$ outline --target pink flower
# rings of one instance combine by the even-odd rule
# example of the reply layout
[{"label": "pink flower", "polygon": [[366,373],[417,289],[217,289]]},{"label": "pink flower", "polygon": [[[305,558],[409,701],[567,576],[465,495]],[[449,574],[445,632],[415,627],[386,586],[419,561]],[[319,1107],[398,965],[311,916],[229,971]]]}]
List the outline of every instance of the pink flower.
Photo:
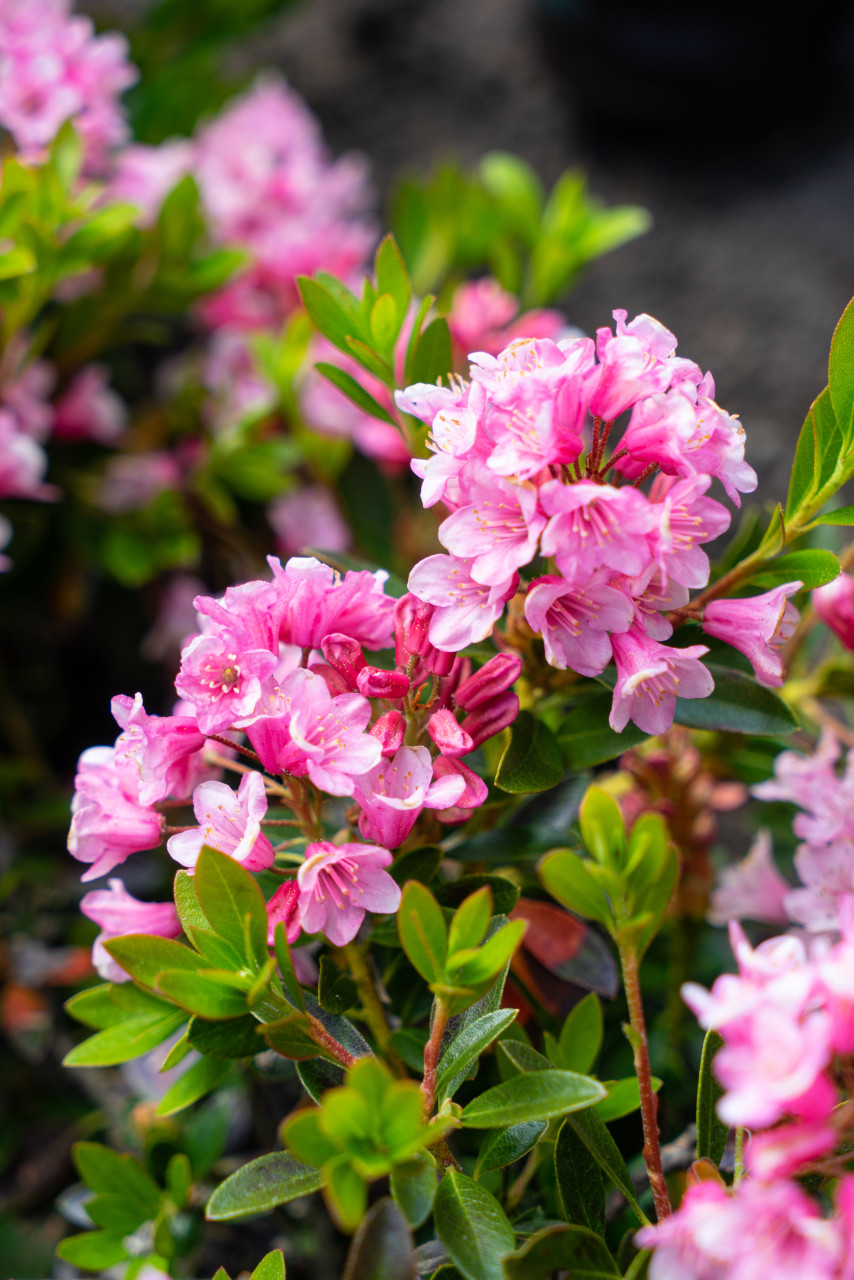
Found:
[{"label": "pink flower", "polygon": [[649,494],[651,502],[649,543],[665,583],[670,580],[687,587],[700,588],[707,584],[710,571],[709,559],[699,544],[715,539],[730,526],[730,513],[718,502],[701,496],[709,489],[712,480],[706,475],[677,481],[658,476]]},{"label": "pink flower", "polygon": [[520,674],[522,665],[519,655],[500,653],[491,658],[473,674],[469,676],[459,684],[454,693],[454,701],[456,705],[470,711],[494,700],[511,688]]},{"label": "pink flower", "polygon": [[47,468],[47,457],[38,443],[22,431],[13,415],[6,409],[0,408],[0,497],[24,498],[45,501],[55,500],[60,492],[53,486],[43,483],[43,477]]},{"label": "pink flower", "polygon": [[108,371],[103,365],[90,364],[79,372],[56,402],[53,433],[58,438],[69,440],[92,439],[104,444],[112,444],[121,436],[127,424],[127,409],[121,398],[108,387]]},{"label": "pink flower", "polygon": [[840,745],[833,735],[824,731],[817,748],[810,757],[794,751],[783,751],[777,757],[774,765],[775,777],[754,787],[753,794],[760,799],[771,801],[778,800],[794,804],[824,818],[829,815],[829,802],[832,802],[833,816],[829,822],[823,822],[819,829],[806,829],[801,825],[795,828],[797,834],[821,842],[833,839],[845,829],[854,797],[842,792],[842,783],[835,773],[834,767],[840,756]]},{"label": "pink flower", "polygon": [[542,505],[551,518],[542,536],[542,554],[555,556],[559,569],[569,583],[586,583],[596,570],[604,566],[624,574],[639,574],[650,564],[651,553],[645,536],[651,526],[650,504],[644,495],[633,489],[616,489],[586,480],[569,485],[553,480],[543,485],[540,491]]},{"label": "pink flower", "polygon": [[107,981],[121,983],[130,981],[129,975],[110,957],[102,945],[108,940],[128,934],[140,933],[175,939],[181,935],[182,929],[174,903],[143,903],[128,893],[121,879],[109,879],[107,889],[90,891],[81,899],[80,911],[100,926],[101,930],[93,945],[92,962],[99,975]]},{"label": "pink flower", "polygon": [[399,749],[392,759],[384,759],[368,772],[355,780],[354,795],[362,810],[359,819],[359,830],[364,837],[390,848],[397,848],[407,838],[423,808],[448,809],[458,802],[466,788],[465,780],[458,773],[441,776],[433,782],[433,766],[429,751],[424,747],[404,747]]},{"label": "pink flower", "polygon": [[186,139],[174,139],[155,146],[135,144],[122,148],[115,158],[113,170],[104,195],[104,203],[125,202],[138,206],[141,214],[140,223],[145,227],[156,220],[165,198],[193,166],[194,145]]},{"label": "pink flower", "polygon": [[104,470],[103,478],[96,497],[97,504],[106,512],[115,513],[139,510],[148,506],[161,492],[179,487],[181,479],[181,467],[176,458],[164,451],[123,454],[110,458]]},{"label": "pink flower", "polygon": [[838,931],[840,903],[844,896],[854,893],[854,844],[849,837],[821,845],[803,844],[798,847],[793,862],[804,887],[791,888],[786,897],[785,906],[788,917],[811,932],[817,933]]},{"label": "pink flower", "polygon": [[341,946],[351,941],[359,930],[366,911],[386,914],[396,911],[400,903],[401,891],[390,875],[383,868],[392,863],[392,856],[387,850],[371,845],[348,843],[337,846],[326,842],[308,844],[305,859],[298,872],[300,924],[307,933],[322,932],[333,945]]},{"label": "pink flower", "polygon": [[135,852],[156,847],[161,843],[164,823],[162,815],[139,803],[135,794],[126,792],[112,747],[99,746],[87,749],[80,757],[72,806],[72,820],[68,838],[68,851],[79,861],[92,864],[81,878],[85,882],[106,874]]},{"label": "pink flower", "polygon": [[455,290],[447,318],[452,338],[462,356],[472,352],[486,352],[495,356],[511,342],[519,338],[545,338],[556,339],[567,324],[562,313],[552,310],[529,311],[520,315],[518,298],[504,290],[497,280],[489,276],[477,280],[463,283]]},{"label": "pink flower", "polygon": [[584,676],[596,676],[604,670],[611,658],[613,648],[607,634],[612,631],[625,632],[631,627],[634,615],[633,603],[626,594],[607,585],[605,573],[597,572],[585,583],[571,584],[558,575],[549,575],[531,582],[525,601],[525,616],[532,629],[543,636],[547,661],[561,671],[569,667]]},{"label": "pink flower", "polygon": [[307,547],[321,548],[324,552],[348,551],[352,545],[352,533],[341,513],[331,490],[320,486],[306,486],[291,493],[284,494],[274,500],[267,508],[267,518],[276,536],[280,550],[286,555],[297,553]]},{"label": "pink flower", "polygon": [[833,631],[844,646],[849,649],[854,649],[854,578],[847,574],[840,573],[837,578],[812,592],[812,601],[816,612],[821,620]]},{"label": "pink flower", "polygon": [[133,700],[123,694],[112,698],[111,710],[122,731],[115,745],[115,764],[121,775],[125,788],[130,794],[137,793],[141,805],[152,805],[170,796],[179,799],[187,798],[199,782],[212,772],[200,756],[205,739],[194,718],[186,716],[149,716],[143,707],[142,696],[139,692]]},{"label": "pink flower", "polygon": [[471,559],[471,576],[476,582],[491,586],[506,582],[518,568],[530,562],[536,554],[540,535],[546,524],[546,518],[538,511],[537,491],[531,485],[515,484],[500,478],[492,478],[487,482],[474,482],[469,496],[473,501],[458,509],[441,524],[438,535],[443,546],[455,557]]},{"label": "pink flower", "polygon": [[273,846],[260,828],[268,807],[262,774],[255,772],[244,774],[236,793],[224,783],[213,781],[200,783],[193,795],[193,809],[200,827],[172,835],[167,842],[167,849],[173,859],[186,867],[194,867],[204,844],[232,857],[250,871],[265,870],[274,860]]},{"label": "pink flower", "polygon": [[286,939],[290,946],[296,941],[301,932],[298,904],[299,898],[299,886],[296,880],[288,880],[281,885],[267,904],[268,920],[268,945],[272,948],[275,944],[275,932],[278,922],[285,926]]},{"label": "pink flower", "polygon": [[436,606],[429,627],[429,638],[435,648],[447,652],[457,652],[471,644],[486,638],[503,612],[505,603],[515,594],[518,584],[518,575],[514,573],[507,579],[488,587],[480,583],[472,577],[472,560],[434,554],[419,562],[409,574],[408,588],[415,596]]},{"label": "pink flower", "polygon": [[742,862],[724,868],[717,886],[711,896],[708,918],[712,924],[724,924],[733,919],[750,919],[774,924],[787,922],[789,918],[785,904],[791,887],[777,869],[773,859],[770,832],[761,830],[748,854]]},{"label": "pink flower", "polygon": [[692,362],[676,358],[674,354],[677,343],[675,336],[656,320],[647,315],[640,315],[626,325],[626,310],[615,310],[616,337],[608,327],[597,330],[597,353],[602,366],[602,376],[590,405],[591,414],[605,421],[613,421],[625,410],[644,397],[664,391],[672,382],[695,374],[699,382],[700,372]]},{"label": "pink flower", "polygon": [[388,648],[392,639],[392,618],[395,600],[385,595],[384,586],[387,576],[384,572],[348,571],[343,575],[314,558],[292,558],[283,566],[276,557],[267,557],[274,574],[274,583],[284,603],[280,634],[282,642],[298,645],[304,649],[318,648],[325,636],[335,632],[342,633],[371,649]]},{"label": "pink flower", "polygon": [[380,742],[364,731],[370,722],[372,705],[362,696],[355,692],[332,697],[322,677],[302,668],[290,673],[265,704],[266,714],[255,719],[247,728],[248,736],[268,772],[289,774],[298,777],[307,775],[322,790],[334,795],[352,795],[355,778],[373,768],[381,758]]},{"label": "pink flower", "polygon": [[712,600],[705,608],[702,625],[707,633],[729,644],[747,656],[753,667],[758,682],[767,687],[779,687],[783,685],[785,675],[782,658],[778,650],[791,639],[799,620],[799,613],[787,599],[802,589],[803,584],[798,581],[782,585],[760,596],[734,600]]},{"label": "pink flower", "polygon": [[179,695],[194,706],[200,730],[205,734],[222,733],[236,722],[252,716],[261,698],[262,686],[277,668],[277,656],[265,648],[241,648],[238,635],[198,635],[183,649],[180,670],[174,684]]},{"label": "pink flower", "polygon": [[631,719],[646,734],[662,734],[673,722],[677,694],[684,698],[708,698],[714,687],[713,677],[698,659],[709,651],[706,646],[693,646],[683,649],[670,648],[650,638],[635,625],[624,634],[613,634],[611,639],[617,670],[617,678],[609,722],[614,731],[621,732]]},{"label": "pink flower", "polygon": [[815,1120],[798,1122],[775,1127],[769,1131],[752,1135],[746,1151],[746,1163],[752,1175],[764,1181],[789,1177],[795,1174],[807,1163],[829,1152],[837,1145],[838,1133],[823,1117]]}]

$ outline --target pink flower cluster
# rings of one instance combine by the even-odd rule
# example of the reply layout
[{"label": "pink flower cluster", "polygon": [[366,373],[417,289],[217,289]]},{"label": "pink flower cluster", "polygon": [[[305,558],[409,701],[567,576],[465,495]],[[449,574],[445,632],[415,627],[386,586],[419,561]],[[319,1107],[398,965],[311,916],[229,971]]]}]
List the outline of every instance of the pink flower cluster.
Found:
[{"label": "pink flower cluster", "polygon": [[836,1061],[854,1052],[854,1002],[851,997],[854,965],[854,898],[848,897],[842,909],[842,940],[834,945],[815,943],[809,952],[801,940],[783,935],[752,949],[739,926],[731,923],[730,934],[739,974],[720,976],[710,992],[694,984],[686,984],[682,994],[705,1028],[715,1027],[724,1039],[713,1066],[726,1091],[717,1108],[725,1123],[753,1130],[746,1156],[749,1176],[729,1191],[720,1182],[704,1181],[690,1187],[678,1212],[658,1225],[640,1231],[637,1242],[655,1250],[649,1271],[653,1280],[758,1280],[766,1275],[851,1280],[854,1234],[854,1177],[845,1177],[837,1184],[835,1213],[827,1219],[818,1205],[791,1179],[849,1139],[850,1107],[837,1107]]},{"label": "pink flower cluster", "polygon": [[58,490],[43,481],[48,462],[43,446],[54,424],[54,411],[49,401],[54,381],[54,372],[45,360],[35,360],[23,366],[19,361],[17,344],[13,343],[7,352],[0,382],[0,498],[23,498],[42,501],[58,498]]},{"label": "pink flower cluster", "polygon": [[72,120],[84,144],[84,171],[89,177],[104,173],[108,166],[112,150],[125,141],[127,130],[119,102],[120,94],[136,80],[137,72],[127,60],[126,40],[119,34],[95,35],[90,18],[72,15],[69,0],[1,0],[0,5],[0,125],[10,133],[20,153],[27,159],[40,160],[65,121]]},{"label": "pink flower cluster", "polygon": [[[270,903],[271,928],[282,919],[290,935],[320,930],[340,944],[353,938],[367,910],[387,912],[396,908],[400,891],[384,870],[425,809],[439,811],[444,821],[459,822],[486,799],[487,787],[463,758],[514,720],[520,703],[511,688],[522,666],[519,658],[499,653],[474,673],[470,661],[437,649],[428,638],[434,609],[408,594],[397,601],[384,593],[384,574],[350,570],[343,577],[315,559],[271,560],[273,580],[249,582],[227,590],[222,598],[196,597],[201,632],[185,644],[175,687],[182,699],[172,717],[149,716],[140,697],[115,697],[112,711],[122,731],[113,747],[91,748],[80,757],[69,844],[71,854],[89,865],[84,881],[110,872],[134,852],[158,846],[166,836],[170,857],[192,870],[204,845],[219,849],[253,872],[273,867],[276,850],[263,824],[281,822],[317,833],[324,797],[353,797],[349,823],[369,843],[311,840],[296,879],[285,883]],[[186,827],[168,827],[158,806],[191,800],[196,822]],[[371,665],[362,647],[377,651],[394,645],[394,667]],[[243,772],[237,792],[216,775],[222,766]],[[267,810],[272,797],[298,817],[271,820]],[[107,931],[114,927],[86,909]],[[95,958],[104,967],[103,948]]]},{"label": "pink flower cluster", "polygon": [[[427,557],[410,573],[409,590],[434,607],[429,639],[440,650],[455,651],[487,637],[520,586],[519,571],[539,555],[552,558],[555,570],[535,578],[525,588],[525,617],[542,639],[551,665],[595,677],[614,659],[617,675],[610,724],[620,732],[631,718],[644,732],[661,733],[672,723],[676,698],[708,697],[713,679],[700,660],[707,647],[673,648],[664,643],[674,632],[666,611],[687,607],[690,590],[707,584],[710,564],[702,546],[729,527],[729,512],[705,494],[717,477],[733,500],[756,487],[756,475],[744,460],[744,433],[738,422],[715,404],[712,377],[675,353],[676,337],[648,315],[627,322],[625,311],[615,311],[616,331],[600,328],[596,338],[517,340],[495,355],[482,351],[471,356],[471,381],[442,386],[414,385],[396,395],[397,406],[429,425],[429,458],[413,461],[425,508],[441,502],[449,513],[438,532],[447,554]],[[762,684],[782,684],[781,647],[798,616],[786,599],[802,585],[792,583],[753,599],[712,601],[705,609],[704,629],[747,653]],[[630,415],[616,449],[606,459],[606,448],[616,419]],[[637,486],[658,471],[648,495]]]}]

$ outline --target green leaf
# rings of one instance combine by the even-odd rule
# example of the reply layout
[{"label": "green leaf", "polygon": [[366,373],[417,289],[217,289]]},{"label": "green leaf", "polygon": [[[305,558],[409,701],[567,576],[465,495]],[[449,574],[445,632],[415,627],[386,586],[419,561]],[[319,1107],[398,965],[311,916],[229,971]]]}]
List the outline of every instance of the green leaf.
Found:
[{"label": "green leaf", "polygon": [[604,1235],[606,1222],[604,1187],[599,1167],[586,1144],[581,1140],[570,1124],[564,1122],[559,1130],[554,1150],[554,1156],[559,1202],[563,1215],[568,1222],[585,1226],[600,1235]]},{"label": "green leaf", "polygon": [[579,1139],[584,1143],[603,1172],[623,1195],[642,1223],[648,1223],[648,1219],[638,1203],[630,1175],[620,1151],[602,1119],[594,1108],[571,1113],[565,1123],[569,1124]]},{"label": "green leaf", "polygon": [[124,1233],[102,1230],[96,1230],[65,1238],[57,1247],[57,1253],[59,1257],[75,1266],[92,1271],[102,1271],[126,1260],[129,1256],[124,1243]]},{"label": "green leaf", "polygon": [[446,1088],[457,1080],[499,1034],[513,1022],[518,1011],[514,1009],[504,1009],[486,1014],[470,1023],[451,1042],[440,1059],[437,1070],[436,1091],[439,1102],[453,1094]]},{"label": "green leaf", "polygon": [[398,857],[389,869],[389,872],[399,886],[403,887],[409,879],[417,880],[426,886],[434,879],[442,860],[443,852],[438,846],[426,845],[408,851]]},{"label": "green leaf", "polygon": [[204,959],[205,963],[200,967],[233,970],[240,970],[244,964],[242,952],[237,950],[234,946],[209,930],[190,926],[188,936],[192,944]]},{"label": "green leaf", "polygon": [[551,1069],[536,1071],[509,1079],[479,1095],[463,1109],[461,1122],[465,1128],[489,1128],[554,1117],[579,1109],[589,1107],[605,1095],[606,1091],[598,1081],[572,1072]]},{"label": "green leaf", "polygon": [[102,1029],[127,1021],[127,1014],[111,999],[112,984],[106,983],[77,993],[65,1002],[65,1009],[78,1021],[91,1028]]},{"label": "green leaf", "polygon": [[[434,894],[442,907],[457,907],[475,891],[487,886],[492,894],[494,915],[507,915],[515,908],[520,896],[520,888],[501,875],[478,874],[461,876],[454,880],[436,886]],[[454,858],[457,859],[457,848],[454,847]]]},{"label": "green leaf", "polygon": [[[512,1034],[500,1042],[498,1049],[501,1061],[502,1074],[507,1078],[519,1073],[553,1070],[553,1065],[547,1057],[541,1054],[523,1040],[515,1039]],[[505,1073],[503,1069],[503,1063],[510,1063],[509,1071]]]},{"label": "green leaf", "polygon": [[854,431],[854,299],[846,308],[836,327],[832,340],[829,361],[829,392],[835,415],[846,444],[850,442]]},{"label": "green leaf", "polygon": [[249,1280],[285,1280],[286,1272],[285,1260],[282,1250],[278,1249],[267,1254],[253,1271]]},{"label": "green leaf", "polygon": [[340,1230],[349,1233],[355,1231],[365,1214],[367,1206],[367,1187],[353,1167],[349,1155],[344,1155],[328,1163],[324,1168],[324,1197],[329,1211]]},{"label": "green leaf", "polygon": [[557,785],[563,776],[563,757],[556,738],[548,727],[528,711],[521,711],[509,731],[509,740],[501,756],[495,776],[495,785],[501,789],[512,794],[528,794],[547,790]]},{"label": "green leaf", "polygon": [[796,731],[799,725],[790,708],[769,689],[760,686],[742,672],[707,662],[707,667],[715,679],[715,689],[708,698],[687,700],[678,697],[676,701],[675,722],[692,728],[740,733],[771,737],[786,735]]},{"label": "green leaf", "polygon": [[163,937],[140,934],[130,934],[110,940],[104,944],[108,953],[129,975],[147,986],[154,988],[159,974],[168,969],[175,970],[180,969],[192,972],[206,967],[205,961],[193,951],[179,943]]},{"label": "green leaf", "polygon": [[34,271],[37,265],[35,255],[27,247],[19,246],[0,254],[0,281],[12,279],[28,274]]},{"label": "green leaf", "polygon": [[413,383],[437,383],[440,378],[445,378],[453,370],[453,361],[450,334],[445,317],[436,317],[427,326],[421,334],[415,347],[411,362],[410,375]]},{"label": "green leaf", "polygon": [[357,380],[345,371],[326,362],[318,362],[315,366],[318,372],[364,412],[380,420],[395,426],[395,419],[361,385]]},{"label": "green leaf", "polygon": [[296,976],[284,926],[280,920],[276,926],[274,935],[275,953],[278,967],[284,987],[290,1000],[299,1011],[305,1013],[305,999],[300,985]]},{"label": "green leaf", "polygon": [[252,967],[262,968],[268,957],[267,938],[268,920],[265,900],[253,876],[234,859],[207,846],[203,846],[195,866],[194,877],[198,901],[213,930],[238,949]]},{"label": "green leaf", "polygon": [[334,1014],[342,1014],[359,1002],[358,990],[355,983],[348,973],[342,970],[331,955],[325,954],[320,957],[319,969],[318,1000],[322,1007]]},{"label": "green leaf", "polygon": [[146,1222],[150,1215],[142,1212],[139,1207],[129,1202],[123,1193],[110,1193],[98,1194],[86,1203],[86,1211],[95,1226],[111,1232],[119,1232],[125,1235],[133,1234]]},{"label": "green leaf", "polygon": [[599,787],[591,786],[586,793],[579,812],[579,825],[585,846],[595,860],[604,866],[620,867],[625,851],[626,835],[625,824],[619,807],[615,799]]},{"label": "green leaf", "polygon": [[545,195],[542,185],[535,171],[526,163],[512,154],[496,151],[485,154],[480,163],[479,173],[485,189],[498,204],[505,223],[510,230],[521,237],[526,246],[531,247],[536,243],[540,230],[540,223]]},{"label": "green leaf", "polygon": [[403,316],[399,314],[394,298],[388,293],[381,293],[374,303],[371,311],[370,324],[371,337],[378,350],[389,359],[393,358],[394,346]]},{"label": "green leaf", "polygon": [[564,907],[588,919],[596,920],[603,924],[612,932],[615,927],[613,914],[609,899],[587,870],[587,865],[584,859],[567,850],[557,850],[546,855],[537,866],[538,874],[545,888]]},{"label": "green leaf", "polygon": [[595,1062],[602,1044],[603,1028],[602,1007],[598,996],[593,991],[578,1003],[567,1016],[559,1037],[561,1064],[565,1069],[584,1074],[591,1069]]},{"label": "green leaf", "polygon": [[405,263],[393,235],[389,232],[382,240],[376,253],[374,266],[378,293],[391,295],[395,302],[398,314],[402,321],[406,314],[412,295],[411,285]]},{"label": "green leaf", "polygon": [[475,1175],[505,1167],[523,1156],[533,1149],[548,1127],[546,1120],[524,1122],[501,1129],[492,1130],[485,1139],[480,1149],[475,1168]]},{"label": "green leaf", "polygon": [[416,1256],[411,1233],[405,1217],[394,1201],[386,1197],[376,1203],[361,1224],[354,1238],[346,1259],[342,1280],[416,1280]]},{"label": "green leaf", "polygon": [[832,581],[839,575],[841,568],[838,558],[830,551],[815,548],[793,552],[779,557],[760,572],[751,577],[750,582],[764,588],[772,588],[780,585],[797,581],[801,581],[805,590],[810,590]]},{"label": "green leaf", "polygon": [[706,1034],[703,1046],[698,1083],[696,1115],[697,1123],[697,1159],[708,1158],[718,1167],[723,1156],[730,1129],[717,1117],[716,1106],[725,1091],[713,1074],[713,1064],[714,1056],[724,1043],[723,1037],[712,1027]]},{"label": "green leaf", "polygon": [[437,1233],[454,1265],[467,1280],[504,1280],[503,1260],[515,1249],[515,1237],[507,1217],[497,1200],[482,1186],[455,1169],[448,1169],[439,1186],[434,1207],[434,1217]]},{"label": "green leaf", "polygon": [[[609,1095],[596,1105],[596,1110],[604,1122],[609,1123],[631,1113],[640,1107],[640,1094],[638,1079],[633,1076],[619,1080],[604,1082]],[[655,1093],[661,1088],[662,1080],[652,1076],[652,1086]]]},{"label": "green leaf", "polygon": [[800,433],[793,463],[785,512],[785,521],[790,524],[798,512],[807,505],[821,487],[823,480],[829,479],[838,460],[842,440],[833,407],[829,388],[825,388],[812,404]]},{"label": "green leaf", "polygon": [[316,1191],[321,1186],[322,1178],[320,1170],[307,1165],[285,1152],[274,1152],[249,1162],[225,1180],[212,1194],[206,1205],[205,1216],[210,1221],[227,1221],[236,1220],[271,1211],[276,1206]]},{"label": "green leaf", "polygon": [[187,871],[182,869],[178,871],[174,879],[174,897],[176,909],[183,929],[189,935],[189,928],[195,928],[206,931],[210,930],[210,923],[199,905],[194,879]]},{"label": "green leaf", "polygon": [[82,1179],[90,1189],[98,1193],[115,1193],[120,1191],[125,1200],[132,1205],[147,1218],[154,1218],[160,1210],[161,1194],[159,1188],[137,1159],[127,1154],[121,1154],[99,1143],[77,1142],[72,1149],[73,1159]]},{"label": "green leaf", "polygon": [[298,276],[297,283],[303,303],[315,327],[337,347],[350,355],[350,349],[347,343],[348,337],[363,337],[361,325],[353,313],[348,311],[334,295],[322,284],[305,276]]},{"label": "green leaf", "polygon": [[123,1023],[106,1028],[75,1047],[63,1058],[63,1065],[81,1067],[118,1065],[143,1055],[159,1045],[186,1022],[186,1014],[175,1011],[153,1019],[150,1014],[127,1018]]},{"label": "green leaf", "polygon": [[646,1280],[652,1256],[652,1251],[647,1248],[638,1252],[634,1257],[624,1275],[624,1280]]},{"label": "green leaf", "polygon": [[614,759],[647,739],[647,735],[630,722],[620,734],[611,729],[608,723],[612,700],[609,694],[597,693],[586,698],[567,715],[557,732],[557,740],[562,751],[567,769],[576,771]]},{"label": "green leaf", "polygon": [[620,1272],[602,1237],[581,1225],[551,1225],[537,1232],[511,1257],[504,1262],[507,1280],[548,1280],[557,1272],[565,1272],[575,1280],[605,1280],[609,1277],[620,1277]]},{"label": "green leaf", "polygon": [[324,1052],[311,1037],[309,1023],[305,1013],[297,1010],[291,1015],[262,1025],[262,1035],[269,1045],[284,1057],[297,1061],[324,1056]]},{"label": "green leaf", "polygon": [[[456,985],[477,988],[481,993],[484,985],[492,982],[509,962],[526,931],[527,926],[526,921],[519,919],[505,924],[477,948],[474,955],[449,974],[452,982]],[[457,1012],[467,1006],[452,1003],[453,1012]],[[499,916],[492,920],[501,920]]]},{"label": "green leaf", "polygon": [[187,1011],[201,1017],[215,1020],[241,1017],[247,1013],[247,1000],[246,993],[220,981],[213,974],[217,971],[210,971],[204,975],[176,970],[167,970],[160,974],[157,981],[157,989]]},{"label": "green leaf", "polygon": [[454,913],[450,925],[448,936],[448,949],[449,963],[454,955],[463,950],[477,947],[483,939],[493,913],[491,890],[487,884],[468,895]]},{"label": "green leaf", "polygon": [[421,333],[421,327],[429,311],[436,300],[433,295],[427,294],[422,300],[415,317],[407,348],[405,363],[404,376],[405,386],[413,385],[412,367],[415,353]]},{"label": "green leaf", "polygon": [[819,523],[824,525],[847,526],[854,524],[854,505],[848,505],[838,508],[834,511],[820,517]]},{"label": "green leaf", "polygon": [[391,389],[395,386],[395,378],[390,363],[365,342],[349,337],[347,341],[347,350],[365,369]]},{"label": "green leaf", "polygon": [[169,1089],[158,1105],[156,1114],[162,1116],[172,1115],[186,1108],[217,1088],[231,1071],[232,1063],[222,1058],[204,1057],[192,1065]]},{"label": "green leaf", "polygon": [[398,930],[403,949],[414,968],[428,982],[438,982],[443,978],[447,947],[447,931],[442,910],[434,897],[427,888],[416,881],[410,881],[404,889],[397,917]]},{"label": "green leaf", "polygon": [[419,1152],[409,1161],[395,1165],[390,1176],[390,1188],[392,1196],[413,1228],[418,1228],[426,1221],[431,1212],[437,1187],[437,1171],[435,1163],[426,1152]]}]

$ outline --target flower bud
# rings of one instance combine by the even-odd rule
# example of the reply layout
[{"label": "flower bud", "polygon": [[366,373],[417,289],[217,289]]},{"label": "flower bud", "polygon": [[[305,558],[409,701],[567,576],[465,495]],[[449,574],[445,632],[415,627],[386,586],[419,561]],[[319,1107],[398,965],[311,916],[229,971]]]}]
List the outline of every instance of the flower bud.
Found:
[{"label": "flower bud", "polygon": [[441,756],[433,762],[433,775],[435,780],[452,774],[460,776],[464,779],[466,786],[462,794],[458,799],[455,808],[457,812],[470,809],[482,805],[488,796],[488,788],[481,778],[469,767],[460,760],[452,759],[445,756]]},{"label": "flower bud", "polygon": [[460,684],[455,695],[457,705],[471,711],[508,690],[519,676],[522,665],[521,658],[516,655],[498,654],[489,660],[476,672]]},{"label": "flower bud", "polygon": [[389,758],[395,755],[404,742],[406,727],[406,720],[400,711],[393,709],[381,715],[368,732],[380,742],[383,756]]},{"label": "flower bud", "polygon": [[276,926],[280,921],[284,926],[287,940],[290,945],[299,937],[301,927],[298,909],[299,887],[297,880],[284,881],[267,904],[268,922],[268,946],[274,947]]},{"label": "flower bud", "polygon": [[353,692],[350,686],[338,671],[331,666],[323,663],[315,663],[308,668],[312,673],[321,677],[326,684],[330,694],[334,697],[345,694]]},{"label": "flower bud", "polygon": [[425,656],[433,650],[428,636],[430,622],[434,609],[432,605],[420,600],[408,592],[396,602],[393,613],[395,636],[396,660],[403,667],[412,655]]},{"label": "flower bud", "polygon": [[515,693],[508,691],[480,706],[462,721],[461,728],[468,733],[476,747],[513,723],[519,712],[519,699]]},{"label": "flower bud", "polygon": [[844,646],[854,651],[854,578],[842,572],[837,578],[812,592],[812,601],[816,612],[821,621],[834,632]]},{"label": "flower bud", "polygon": [[432,649],[424,659],[424,663],[427,670],[440,677],[445,677],[451,672],[458,655],[454,653]]},{"label": "flower bud", "polygon": [[467,754],[474,749],[474,744],[469,734],[462,729],[449,709],[443,708],[433,714],[428,723],[428,731],[432,739],[439,748],[441,755],[453,758]]},{"label": "flower bud", "polygon": [[357,678],[360,671],[365,667],[366,663],[362,649],[358,642],[349,636],[341,633],[332,633],[323,638],[320,646],[326,661],[341,675],[349,692],[357,687]]},{"label": "flower bud", "polygon": [[409,678],[401,671],[389,671],[371,666],[366,666],[358,673],[357,682],[358,691],[365,697],[375,697],[394,700],[402,698],[409,691],[410,685]]}]

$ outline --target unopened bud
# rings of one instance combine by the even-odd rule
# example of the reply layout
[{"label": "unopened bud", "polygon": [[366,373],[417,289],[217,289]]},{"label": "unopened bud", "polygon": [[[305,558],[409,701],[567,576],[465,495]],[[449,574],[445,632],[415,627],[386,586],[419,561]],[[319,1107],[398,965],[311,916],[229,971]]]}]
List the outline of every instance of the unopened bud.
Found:
[{"label": "unopened bud", "polygon": [[516,694],[508,691],[477,708],[464,719],[461,726],[470,736],[475,747],[494,736],[515,721],[519,710],[519,700]]},{"label": "unopened bud", "polygon": [[330,633],[321,642],[321,649],[326,660],[341,676],[346,683],[348,691],[356,689],[358,673],[365,667],[366,663],[362,649],[358,642],[351,637],[341,633]]},{"label": "unopened bud", "polygon": [[433,714],[428,723],[428,731],[432,739],[444,756],[453,758],[467,754],[474,749],[473,739],[461,728],[450,709],[443,708]]},{"label": "unopened bud", "polygon": [[390,671],[370,666],[366,666],[358,673],[357,682],[358,691],[366,697],[375,697],[394,700],[402,698],[409,691],[410,683],[409,678],[401,671]]},{"label": "unopened bud", "polygon": [[353,692],[351,688],[341,674],[328,664],[317,663],[310,666],[309,670],[323,679],[330,693],[333,697]]},{"label": "unopened bud", "polygon": [[451,672],[458,655],[453,653],[432,649],[424,659],[424,663],[427,670],[440,677],[445,677]]},{"label": "unopened bud", "polygon": [[[462,795],[458,798],[455,808],[459,810],[470,809],[482,805],[488,796],[488,788],[481,778],[461,760],[440,756],[433,762],[433,775],[435,779],[454,774],[462,777],[466,785]],[[440,813],[440,820],[445,820]]]},{"label": "unopened bud", "polygon": [[424,656],[430,653],[432,648],[429,639],[429,625],[435,608],[411,594],[407,593],[396,602],[393,613],[395,637],[396,661],[401,666],[405,666],[412,655]]},{"label": "unopened bud", "polygon": [[369,729],[369,733],[380,742],[383,756],[387,758],[393,757],[403,744],[406,730],[406,719],[399,710],[392,709],[380,716],[373,726]]},{"label": "unopened bud", "polygon": [[268,924],[268,946],[274,947],[276,925],[281,922],[284,926],[287,940],[290,945],[300,936],[301,928],[298,907],[298,902],[300,891],[298,883],[295,879],[283,883],[267,904]]},{"label": "unopened bud", "polygon": [[455,701],[457,705],[471,711],[508,690],[519,676],[522,665],[521,658],[516,655],[498,654],[489,660],[476,672],[460,684],[455,693]]}]

